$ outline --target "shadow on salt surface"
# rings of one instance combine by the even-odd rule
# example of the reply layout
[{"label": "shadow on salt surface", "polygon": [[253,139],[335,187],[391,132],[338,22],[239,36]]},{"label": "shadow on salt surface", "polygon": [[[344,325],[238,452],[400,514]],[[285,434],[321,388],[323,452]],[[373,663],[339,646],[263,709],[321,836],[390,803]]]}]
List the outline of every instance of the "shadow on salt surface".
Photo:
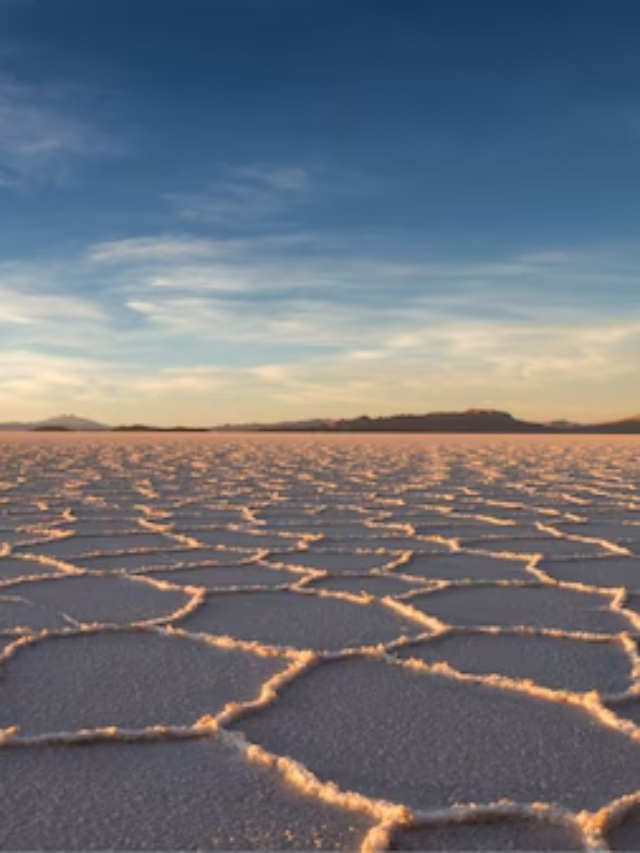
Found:
[{"label": "shadow on salt surface", "polygon": [[[0,547],[7,545],[17,549],[31,547],[39,548],[40,544],[47,534],[44,532],[36,532],[29,529],[25,529],[21,531],[4,531],[0,532]],[[36,542],[39,544],[33,546],[29,544]]]},{"label": "shadow on salt surface", "polygon": [[58,514],[54,516],[42,514],[34,514],[34,515],[22,517],[4,517],[0,516],[0,538],[6,533],[13,533],[32,530],[32,528],[55,527],[57,528],[60,523],[64,522],[64,518]]},{"label": "shadow on salt surface", "polygon": [[133,519],[137,518],[142,516],[141,508],[142,498],[134,504],[124,507],[109,503],[105,504],[95,504],[87,502],[63,501],[59,503],[59,510],[70,510],[74,517],[76,517],[88,523],[92,521],[101,522],[105,519],[109,519],[113,523],[120,521],[125,524],[131,524]]},{"label": "shadow on salt surface", "polygon": [[231,636],[237,639],[256,641],[267,645],[286,646],[305,650],[330,651],[387,643],[405,634],[414,635],[426,632],[425,625],[401,617],[391,610],[377,603],[361,604],[335,598],[284,592],[231,593],[208,597],[205,604],[179,622],[178,626],[189,631]]},{"label": "shadow on salt surface", "polygon": [[35,605],[20,594],[17,586],[12,593],[7,592],[5,587],[0,593],[0,631],[11,631],[21,633],[66,627],[70,624],[60,615],[51,612],[45,607]]},{"label": "shadow on salt surface", "polygon": [[344,505],[330,508],[323,508],[316,512],[313,517],[320,523],[330,525],[332,524],[343,525],[348,522],[356,524],[363,524],[379,511],[372,507],[358,506],[344,503]]},{"label": "shadow on salt surface", "polygon": [[220,509],[216,510],[201,506],[195,507],[191,505],[186,508],[166,507],[171,514],[167,520],[187,528],[192,524],[196,526],[218,526],[230,524],[238,525],[246,524],[247,519],[241,509]]},{"label": "shadow on salt surface", "polygon": [[51,565],[45,564],[32,560],[22,560],[10,558],[0,558],[0,581],[4,581],[19,577],[45,575],[43,576],[59,573],[59,568]]},{"label": "shadow on salt surface", "polygon": [[0,654],[2,654],[8,645],[10,645],[17,640],[15,636],[6,636],[4,637],[0,637]]},{"label": "shadow on salt surface", "polygon": [[318,525],[322,525],[321,516],[315,513],[298,511],[294,506],[278,512],[276,515],[266,515],[262,509],[254,509],[253,514],[257,525],[262,529],[277,533],[290,532],[301,535],[305,532],[315,533]]},{"label": "shadow on salt surface", "polygon": [[582,508],[578,507],[573,510],[578,516],[588,516],[588,523],[595,523],[620,524],[625,523],[640,524],[640,508],[632,509],[626,503],[614,505],[603,503],[591,503],[586,507]]},{"label": "shadow on salt surface", "polygon": [[360,549],[370,551],[381,549],[392,552],[411,551],[418,548],[438,553],[446,554],[451,552],[450,546],[445,542],[423,538],[419,539],[414,536],[386,535],[381,533],[375,537],[350,537],[346,538],[326,536],[315,547],[338,548],[347,548],[353,551]]},{"label": "shadow on salt surface", "polygon": [[399,524],[408,523],[413,524],[420,523],[431,526],[446,525],[450,524],[449,517],[451,511],[451,507],[444,507],[440,509],[435,509],[423,506],[400,505],[402,506],[392,505],[384,508],[390,514],[385,522]]},{"label": "shadow on salt surface", "polygon": [[89,571],[133,571],[149,569],[163,569],[184,566],[195,566],[205,564],[228,566],[239,565],[255,559],[261,554],[260,550],[225,550],[206,548],[201,549],[193,548],[191,549],[156,551],[144,553],[128,553],[117,555],[108,555],[96,557],[77,557],[66,561],[73,565]]},{"label": "shadow on salt surface", "polygon": [[635,809],[631,809],[621,820],[606,831],[605,836],[607,842],[610,849],[614,851],[618,850],[623,851],[640,850],[640,807],[636,807]]},{"label": "shadow on salt surface", "polygon": [[445,825],[424,826],[395,832],[392,837],[390,850],[461,851],[496,851],[500,850],[545,851],[584,850],[580,834],[565,827],[533,819],[509,817],[491,820]]},{"label": "shadow on salt surface", "polygon": [[262,656],[252,652],[216,647],[190,639],[153,633],[127,633],[95,633],[48,639],[27,645],[4,663],[0,688],[0,729],[18,725],[24,734],[45,733],[116,726],[122,728],[139,729],[156,725],[191,726],[204,715],[217,715],[228,702],[252,700],[259,695],[262,683],[290,664],[284,657]]},{"label": "shadow on salt surface", "polygon": [[[0,598],[0,630],[13,629],[23,627],[31,630],[69,628],[70,622],[65,615],[78,622],[91,623],[125,624],[167,617],[189,602],[189,596],[179,591],[160,590],[149,584],[120,577],[62,577],[2,588]],[[7,596],[19,596],[24,602],[5,601]]]},{"label": "shadow on salt surface", "polygon": [[57,527],[56,520],[50,521],[45,518],[34,517],[27,520],[25,518],[20,522],[13,523],[5,521],[0,523],[0,541],[6,542],[13,541],[22,541],[26,539],[35,539],[39,534],[42,539],[42,535],[33,531],[38,531],[52,527]]},{"label": "shadow on salt surface", "polygon": [[188,536],[205,545],[249,549],[280,549],[284,551],[296,548],[299,539],[260,532],[253,533],[246,531],[236,531],[223,528],[192,531],[176,525],[175,533]]},{"label": "shadow on salt surface", "polygon": [[[300,526],[300,530],[310,534],[318,535],[321,534],[327,539],[333,541],[342,541],[354,538],[369,540],[374,540],[380,536],[391,535],[392,530],[379,527],[372,527],[368,526],[363,523],[359,524],[354,523],[350,524],[346,524],[324,523],[318,519],[323,517],[318,516],[314,523],[309,525]],[[398,535],[402,535],[403,531],[397,530]],[[287,530],[286,526],[283,531]]]},{"label": "shadow on salt surface", "polygon": [[304,578],[304,574],[291,571],[282,570],[262,564],[252,564],[243,566],[230,567],[216,566],[197,566],[190,568],[171,571],[152,571],[144,574],[148,577],[165,581],[178,585],[196,586],[211,589],[219,589],[231,587],[261,587],[270,588],[295,584]]},{"label": "shadow on salt surface", "polygon": [[[126,519],[112,519],[80,520],[66,521],[49,525],[52,529],[63,532],[74,533],[80,537],[110,537],[130,534],[136,536],[145,530],[138,522],[146,518],[140,514]],[[169,523],[169,520],[161,519],[162,523]]]},{"label": "shadow on salt surface", "polygon": [[635,613],[640,614],[640,593],[631,593],[626,596],[624,606]]},{"label": "shadow on salt surface", "polygon": [[615,542],[640,541],[640,524],[631,524],[617,523],[613,521],[607,522],[587,521],[589,522],[577,523],[564,522],[560,523],[553,523],[553,527],[562,532],[582,536],[603,539]]},{"label": "shadow on salt surface", "polygon": [[618,701],[607,702],[607,707],[611,709],[616,715],[622,719],[629,720],[640,727],[640,698],[627,700],[623,699]]},{"label": "shadow on salt surface", "polygon": [[631,684],[631,661],[619,641],[591,642],[544,636],[500,635],[475,633],[470,635],[455,633],[396,650],[394,654],[400,658],[417,658],[429,664],[444,661],[461,672],[480,675],[496,674],[515,679],[528,679],[542,686],[554,689],[581,692],[597,690],[603,693],[623,693]]},{"label": "shadow on salt surface", "polygon": [[99,744],[77,748],[51,748],[4,750],[0,755],[0,848],[5,849],[116,850],[341,849],[356,850],[372,822],[360,815],[340,810],[304,796],[283,782],[275,770],[247,763],[237,751],[213,739],[204,741],[143,744]]},{"label": "shadow on salt surface", "polygon": [[401,552],[393,553],[379,553],[371,552],[365,553],[337,550],[323,550],[313,549],[288,554],[268,555],[264,560],[275,565],[292,566],[316,570],[351,573],[367,572],[373,569],[380,569],[397,560],[401,557]]},{"label": "shadow on salt surface", "polygon": [[554,579],[560,581],[578,582],[587,585],[614,588],[640,589],[640,559],[632,557],[616,556],[605,556],[600,558],[586,558],[559,560],[543,560],[538,563],[537,567]]},{"label": "shadow on salt surface", "polygon": [[414,524],[417,535],[422,536],[440,535],[448,538],[483,539],[487,537],[505,537],[526,540],[536,536],[537,530],[532,524],[526,525],[506,525],[454,516],[448,516],[440,523],[436,524],[422,525],[417,522]]},{"label": "shadow on salt surface", "polygon": [[346,575],[339,577],[328,577],[314,580],[305,587],[309,589],[315,589],[337,591],[342,591],[354,594],[362,593],[378,597],[403,595],[423,588],[419,581],[413,583],[391,575],[380,576],[372,575],[359,576],[351,575]]},{"label": "shadow on salt surface", "polygon": [[500,552],[518,554],[540,554],[551,557],[558,556],[572,556],[605,554],[609,553],[601,544],[596,542],[592,543],[549,536],[544,537],[525,539],[511,539],[507,537],[501,537],[477,539],[467,539],[459,541],[462,547],[496,553]]},{"label": "shadow on salt surface", "polygon": [[505,586],[481,585],[453,588],[414,597],[410,601],[411,606],[450,625],[461,626],[492,626],[513,627],[522,625],[567,631],[616,634],[633,628],[632,622],[623,614],[608,609],[611,599],[605,595],[548,586]]},{"label": "shadow on salt surface", "polygon": [[534,508],[516,507],[504,507],[481,499],[468,504],[457,505],[456,511],[472,514],[481,514],[492,518],[498,523],[513,522],[516,526],[509,525],[504,527],[496,526],[495,532],[509,533],[514,529],[528,529],[530,536],[532,531],[537,532],[535,524],[540,521],[551,523],[552,519],[561,517],[554,514],[549,515]]},{"label": "shadow on salt surface", "polygon": [[463,552],[456,552],[451,554],[442,555],[423,553],[414,553],[407,563],[401,565],[397,570],[403,573],[427,580],[471,580],[482,581],[505,580],[526,580],[530,577],[525,570],[528,561],[524,558],[520,561]]},{"label": "shadow on salt surface", "polygon": [[140,532],[134,534],[110,536],[75,536],[43,542],[18,549],[36,555],[40,554],[57,558],[75,557],[92,554],[111,554],[146,549],[166,549],[184,547],[177,541],[161,534]]},{"label": "shadow on salt surface", "polygon": [[496,802],[505,797],[518,802],[554,802],[574,810],[598,808],[614,798],[637,789],[640,746],[618,732],[601,725],[581,709],[475,683],[464,683],[443,675],[416,671],[380,660],[350,659],[323,663],[284,687],[276,704],[249,714],[231,725],[272,753],[291,755],[324,780],[334,780],[341,788],[418,808],[438,808],[460,803]]}]

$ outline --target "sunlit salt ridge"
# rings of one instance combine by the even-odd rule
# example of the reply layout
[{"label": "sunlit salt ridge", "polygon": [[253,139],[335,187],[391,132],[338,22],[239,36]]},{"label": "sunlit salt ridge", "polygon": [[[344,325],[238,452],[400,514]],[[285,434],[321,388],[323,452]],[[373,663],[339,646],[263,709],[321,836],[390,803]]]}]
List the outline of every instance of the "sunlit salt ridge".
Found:
[{"label": "sunlit salt ridge", "polygon": [[576,440],[409,437],[51,436],[6,437],[0,445],[0,769],[1,849],[502,849],[640,849],[640,465],[637,438]]}]

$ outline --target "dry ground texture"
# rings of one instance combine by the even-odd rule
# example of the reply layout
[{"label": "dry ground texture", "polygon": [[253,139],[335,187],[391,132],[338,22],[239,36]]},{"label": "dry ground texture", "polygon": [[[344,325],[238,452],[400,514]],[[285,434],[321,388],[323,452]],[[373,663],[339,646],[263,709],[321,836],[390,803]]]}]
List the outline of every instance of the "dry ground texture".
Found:
[{"label": "dry ground texture", "polygon": [[4,849],[640,849],[640,440],[631,438],[267,436],[22,436],[2,436],[0,453],[0,845]]}]

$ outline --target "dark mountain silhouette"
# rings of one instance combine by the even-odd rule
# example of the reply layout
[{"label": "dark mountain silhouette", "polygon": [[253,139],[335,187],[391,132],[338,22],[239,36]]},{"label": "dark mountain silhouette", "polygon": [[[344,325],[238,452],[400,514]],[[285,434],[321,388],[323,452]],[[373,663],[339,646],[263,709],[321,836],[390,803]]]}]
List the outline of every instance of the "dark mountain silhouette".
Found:
[{"label": "dark mountain silhouette", "polygon": [[557,420],[545,423],[521,420],[506,412],[492,409],[470,409],[462,412],[435,412],[423,414],[402,414],[374,417],[364,415],[350,419],[315,419],[267,424],[226,424],[212,428],[181,426],[161,427],[139,423],[110,427],[95,421],[70,415],[64,415],[37,422],[11,422],[0,424],[0,431],[79,432],[218,432],[297,432],[366,433],[370,432],[502,434],[640,434],[640,415],[618,420],[593,424],[578,424],[565,420]]},{"label": "dark mountain silhouette", "polygon": [[142,424],[134,424],[130,425],[123,425],[111,428],[111,432],[209,432],[210,429],[203,427],[192,427],[184,426],[164,427],[154,426]]},{"label": "dark mountain silhouette", "polygon": [[[376,432],[439,433],[526,434],[640,434],[640,415],[616,421],[584,425],[562,420],[545,423],[520,420],[505,412],[492,409],[470,409],[462,412],[436,412],[424,414],[402,414],[389,416],[371,417],[364,415],[356,418],[335,420],[321,419],[310,421],[235,427],[235,431],[288,432]],[[233,430],[233,426],[224,426],[224,430]]]},{"label": "dark mountain silhouette", "polygon": [[508,413],[495,410],[472,409],[464,412],[438,412],[419,415],[403,414],[373,418],[365,415],[352,419],[316,421],[310,424],[296,423],[261,426],[259,431],[309,431],[352,432],[419,432],[498,433],[509,433],[524,432],[528,433],[547,432],[548,428],[541,424],[518,420]]},{"label": "dark mountain silhouette", "polygon": [[605,434],[640,434],[640,415],[636,415],[625,419],[594,425],[586,425],[582,427],[580,431],[584,433]]},{"label": "dark mountain silhouette", "polygon": [[108,431],[110,427],[95,421],[70,414],[65,414],[54,417],[42,421],[30,422],[9,422],[0,424],[0,431],[90,431],[94,432],[103,431]]}]

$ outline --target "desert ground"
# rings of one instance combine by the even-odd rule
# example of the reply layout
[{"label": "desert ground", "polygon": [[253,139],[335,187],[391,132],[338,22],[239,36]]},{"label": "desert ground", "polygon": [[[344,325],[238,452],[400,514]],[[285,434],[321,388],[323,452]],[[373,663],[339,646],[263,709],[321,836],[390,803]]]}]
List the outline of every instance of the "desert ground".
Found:
[{"label": "desert ground", "polygon": [[640,438],[264,435],[22,435],[2,435],[0,446],[0,844],[1,850],[388,849],[640,849]]}]

